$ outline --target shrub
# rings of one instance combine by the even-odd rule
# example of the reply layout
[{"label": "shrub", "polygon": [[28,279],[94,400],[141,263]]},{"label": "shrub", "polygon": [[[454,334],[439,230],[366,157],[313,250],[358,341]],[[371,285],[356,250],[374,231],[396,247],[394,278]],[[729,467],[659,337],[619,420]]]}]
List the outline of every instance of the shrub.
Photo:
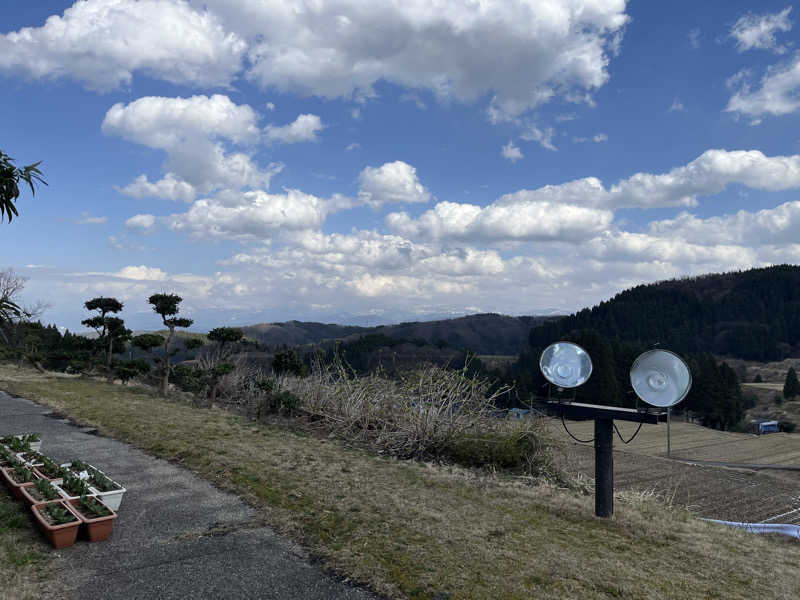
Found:
[{"label": "shrub", "polygon": [[442,450],[442,456],[462,465],[474,467],[485,467],[534,475],[548,474],[552,468],[552,461],[548,446],[543,443],[541,432],[529,430],[516,431],[498,431],[463,433],[450,440]]},{"label": "shrub", "polygon": [[779,425],[780,430],[787,433],[793,433],[796,429],[796,425],[794,422],[786,420],[788,421],[781,421]]},{"label": "shrub", "polygon": [[278,388],[290,390],[302,400],[301,410],[320,426],[346,439],[365,443],[383,453],[403,458],[445,458],[473,466],[477,465],[520,470],[530,474],[541,474],[541,465],[549,462],[549,445],[537,420],[528,420],[515,425],[494,417],[496,398],[508,391],[505,387],[493,391],[489,380],[468,373],[468,365],[458,370],[429,365],[403,373],[395,380],[386,379],[380,372],[358,377],[336,357],[330,364],[324,365],[318,360],[313,363],[310,376],[304,378],[283,376],[277,380]]}]

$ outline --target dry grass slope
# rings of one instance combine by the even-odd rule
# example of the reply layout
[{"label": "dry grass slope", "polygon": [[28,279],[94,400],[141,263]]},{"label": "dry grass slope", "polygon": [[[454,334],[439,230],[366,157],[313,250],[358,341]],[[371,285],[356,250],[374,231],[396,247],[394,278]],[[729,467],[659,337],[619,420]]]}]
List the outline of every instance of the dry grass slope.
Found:
[{"label": "dry grass slope", "polygon": [[201,409],[152,397],[147,392],[94,381],[40,375],[0,366],[0,387],[51,406],[77,420],[164,458],[180,462],[220,486],[240,494],[259,508],[267,522],[310,547],[328,566],[393,598],[441,599],[606,598],[795,598],[800,585],[800,545],[754,536],[697,521],[687,511],[667,508],[642,494],[621,495],[615,519],[606,521],[593,518],[593,498],[549,486],[532,487],[521,481],[407,461],[385,459],[335,442],[253,423],[217,409]]}]

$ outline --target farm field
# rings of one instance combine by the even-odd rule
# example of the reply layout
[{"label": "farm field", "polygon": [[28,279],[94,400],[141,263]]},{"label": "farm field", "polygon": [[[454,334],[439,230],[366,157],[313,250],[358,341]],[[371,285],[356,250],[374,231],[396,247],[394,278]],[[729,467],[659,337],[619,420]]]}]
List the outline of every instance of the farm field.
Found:
[{"label": "farm field", "polygon": [[[800,434],[773,434],[761,436],[718,431],[683,422],[672,422],[672,456],[683,460],[666,459],[666,425],[645,425],[635,440],[626,446],[615,436],[615,490],[632,490],[659,495],[671,502],[688,507],[701,517],[734,521],[800,524],[800,471],[760,471],[687,464],[684,460],[694,459],[727,462],[800,465]],[[564,459],[570,467],[588,477],[594,474],[594,451],[591,444],[579,444],[572,441],[563,430],[560,421],[553,420],[554,431],[561,430],[560,437],[568,442]],[[566,422],[575,437],[590,439],[593,434],[593,422]],[[617,423],[621,433],[627,439],[634,433],[636,425],[631,423]]]},{"label": "farm field", "polygon": [[[709,429],[696,424],[673,419],[671,425],[671,457],[680,459],[744,463],[771,465],[775,464],[800,466],[800,434],[775,433],[760,436]],[[657,425],[643,425],[641,431],[631,443],[624,446],[624,451],[651,456],[666,456],[667,438],[667,427],[665,422]],[[593,433],[593,421],[576,422],[567,421],[568,427],[573,434],[582,439],[592,438]],[[627,439],[635,432],[637,424],[627,422],[616,422],[621,434]],[[623,445],[617,437],[615,443],[620,451]],[[556,420],[553,425],[563,432],[560,422]]]}]

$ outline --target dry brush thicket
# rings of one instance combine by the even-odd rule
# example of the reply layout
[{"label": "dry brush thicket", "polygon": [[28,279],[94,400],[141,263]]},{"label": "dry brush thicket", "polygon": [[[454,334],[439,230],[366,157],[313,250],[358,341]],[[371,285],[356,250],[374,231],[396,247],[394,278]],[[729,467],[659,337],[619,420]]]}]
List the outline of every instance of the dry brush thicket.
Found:
[{"label": "dry brush thicket", "polygon": [[557,475],[552,459],[553,439],[538,418],[511,422],[499,417],[495,402],[500,395],[509,392],[507,388],[492,390],[489,379],[468,375],[468,369],[450,369],[435,365],[423,365],[390,378],[379,372],[357,377],[338,357],[328,364],[315,359],[309,375],[302,377],[284,374],[271,379],[259,368],[238,357],[227,358],[219,354],[207,354],[202,361],[203,369],[210,369],[228,359],[235,368],[219,380],[217,399],[258,420],[276,412],[290,413],[306,425],[370,447],[382,454],[405,458],[450,460],[465,465],[507,470],[527,475],[552,477]]}]

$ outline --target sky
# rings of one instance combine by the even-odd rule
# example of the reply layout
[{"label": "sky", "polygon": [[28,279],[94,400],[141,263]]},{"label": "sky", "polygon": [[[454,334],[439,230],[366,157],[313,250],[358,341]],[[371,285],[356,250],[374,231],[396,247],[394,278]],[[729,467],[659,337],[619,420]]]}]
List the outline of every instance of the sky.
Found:
[{"label": "sky", "polygon": [[0,224],[1,264],[28,278],[22,300],[50,304],[42,320],[80,332],[87,299],[112,295],[126,304],[122,316],[131,329],[156,329],[160,321],[146,301],[153,292],[181,295],[181,315],[195,319],[194,330],[294,319],[352,324],[374,324],[450,317],[480,312],[526,315],[580,310],[640,283],[800,260],[800,8],[784,2],[572,0],[205,0],[86,0],[77,2],[4,0],[0,39],[0,148],[22,166],[39,160],[48,186],[22,192],[14,222]]}]

